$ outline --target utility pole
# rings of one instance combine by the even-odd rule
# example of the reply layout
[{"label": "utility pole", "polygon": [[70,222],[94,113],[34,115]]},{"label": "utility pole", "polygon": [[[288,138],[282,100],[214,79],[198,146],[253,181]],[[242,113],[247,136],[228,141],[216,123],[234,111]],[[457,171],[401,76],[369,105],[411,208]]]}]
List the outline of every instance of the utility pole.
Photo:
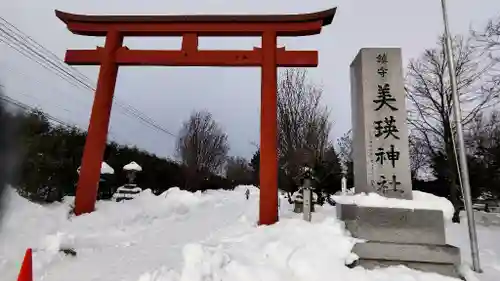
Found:
[{"label": "utility pole", "polygon": [[[452,92],[454,116],[456,125],[458,150],[458,154],[460,162],[460,176],[462,185],[462,189],[468,221],[468,226],[472,259],[473,265],[473,270],[476,272],[482,272],[480,266],[477,236],[472,205],[469,176],[464,141],[462,124],[461,123],[461,115],[460,102],[457,90],[457,86],[456,75],[451,38],[448,25],[448,20],[446,0],[441,0],[442,8],[442,13],[444,24],[445,46],[449,72],[451,88]],[[456,147],[453,148],[457,151]]]}]

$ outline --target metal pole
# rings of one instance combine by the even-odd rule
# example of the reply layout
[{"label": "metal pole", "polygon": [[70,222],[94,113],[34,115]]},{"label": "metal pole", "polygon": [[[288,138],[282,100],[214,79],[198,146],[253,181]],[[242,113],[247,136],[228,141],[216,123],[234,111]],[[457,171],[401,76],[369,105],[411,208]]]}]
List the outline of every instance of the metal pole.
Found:
[{"label": "metal pole", "polygon": [[467,216],[471,251],[473,266],[473,270],[476,272],[482,272],[480,266],[478,244],[473,211],[472,207],[470,187],[469,176],[464,141],[462,124],[461,123],[461,115],[460,102],[457,90],[457,85],[451,39],[448,24],[448,18],[447,13],[446,0],[441,0],[444,25],[446,50],[453,102],[453,108],[456,126],[458,147],[458,154],[460,162],[460,170],[463,187],[463,194]]}]

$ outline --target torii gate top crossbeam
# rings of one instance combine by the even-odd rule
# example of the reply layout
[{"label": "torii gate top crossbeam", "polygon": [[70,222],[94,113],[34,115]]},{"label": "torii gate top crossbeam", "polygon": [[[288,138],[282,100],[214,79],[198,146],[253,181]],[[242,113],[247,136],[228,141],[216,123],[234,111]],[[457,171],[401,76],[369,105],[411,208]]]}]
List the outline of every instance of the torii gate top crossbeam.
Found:
[{"label": "torii gate top crossbeam", "polygon": [[109,30],[119,31],[124,36],[180,36],[186,33],[195,33],[201,36],[261,36],[264,31],[274,31],[277,36],[303,36],[319,34],[322,27],[330,24],[336,12],[336,7],[322,12],[303,14],[273,15],[158,15],[141,16],[137,15],[117,15],[113,16],[101,15],[80,15],[67,13],[56,10],[56,16],[66,24],[69,30],[75,34],[91,36],[105,36]]}]

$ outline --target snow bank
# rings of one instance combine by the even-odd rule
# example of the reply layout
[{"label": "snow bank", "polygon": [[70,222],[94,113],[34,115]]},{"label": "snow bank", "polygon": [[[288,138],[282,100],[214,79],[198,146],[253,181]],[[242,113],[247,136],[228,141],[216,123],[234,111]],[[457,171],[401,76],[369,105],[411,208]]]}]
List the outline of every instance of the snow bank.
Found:
[{"label": "snow bank", "polygon": [[404,280],[451,281],[455,279],[434,274],[415,271],[402,266],[385,269],[367,270],[360,268],[351,269],[345,266],[346,262],[354,260],[356,256],[351,253],[352,246],[358,241],[346,234],[343,223],[334,218],[334,208],[329,207],[325,208],[318,207],[320,212],[313,214],[313,223],[306,222],[294,215],[288,215],[275,225],[255,228],[242,223],[236,228],[231,228],[224,233],[202,243],[190,243],[184,246],[182,251],[183,267],[178,271],[164,267],[144,273],[136,281],[203,281],[207,280],[230,281],[252,281],[256,280],[271,281],[294,280],[321,281],[330,279],[348,281],[399,281]]},{"label": "snow bank", "polygon": [[349,195],[331,196],[337,203],[344,204],[352,204],[361,206],[395,208],[414,209],[421,209],[442,210],[445,220],[451,220],[454,212],[454,208],[451,202],[444,197],[440,197],[427,193],[419,191],[413,191],[413,200],[409,200],[393,198],[388,198],[375,193],[361,193],[353,195]]},{"label": "snow bank", "polygon": [[45,240],[46,235],[50,233],[56,233],[59,228],[67,221],[68,214],[70,209],[68,204],[53,203],[52,205],[43,206],[33,203],[19,196],[13,188],[7,188],[4,192],[5,205],[3,211],[5,211],[0,228],[0,280],[16,280],[21,261],[27,248],[32,247],[39,241]]},{"label": "snow bank", "polygon": [[198,243],[186,245],[183,250],[183,258],[184,264],[177,280],[173,275],[171,280],[188,281],[217,280],[319,280],[326,277],[325,270],[330,273],[336,271],[340,275],[350,270],[344,266],[345,258],[350,255],[350,251],[354,243],[354,239],[347,237],[341,224],[333,219],[325,220],[315,225],[296,219],[288,219],[273,227],[249,229],[242,237],[237,233],[221,241],[215,241],[203,244]]},{"label": "snow bank", "polygon": [[242,223],[239,229],[235,229],[203,243],[191,243],[184,246],[182,251],[183,265],[180,271],[176,274],[163,268],[143,274],[138,280],[143,281],[167,281],[240,280],[244,281],[257,280],[325,280],[325,269],[328,273],[337,272],[340,276],[350,270],[344,266],[345,259],[349,254],[356,240],[347,236],[341,223],[333,218],[329,218],[315,224],[311,224],[299,219],[285,219],[274,226],[257,228]]},{"label": "snow bank", "polygon": [[[97,201],[95,212],[77,217],[69,217],[72,198],[65,198],[65,203],[59,203],[42,206],[31,202],[21,197],[12,189],[7,190],[7,204],[0,235],[0,280],[15,280],[25,249],[29,247],[34,248],[34,271],[43,271],[62,258],[58,250],[62,248],[71,248],[76,249],[79,255],[84,251],[101,251],[105,249],[130,245],[141,239],[136,237],[144,231],[147,232],[149,226],[163,219],[172,220],[180,220],[189,217],[189,213],[197,209],[198,205],[209,203],[209,196],[202,198],[200,193],[191,193],[174,188],[168,191],[168,196],[154,196],[150,190],[146,190],[140,193],[135,200],[117,203],[110,201]],[[73,277],[66,280],[75,280]]]},{"label": "snow bank", "polygon": [[[317,207],[312,223],[304,222],[301,214],[292,213],[293,206],[284,201],[280,206],[280,222],[271,226],[257,226],[259,189],[249,186],[241,186],[232,191],[214,191],[191,193],[173,187],[157,197],[148,190],[143,191],[136,199],[118,203],[109,201],[97,202],[97,211],[90,214],[68,218],[69,206],[73,200],[67,197],[65,203],[42,206],[31,203],[10,191],[4,226],[0,238],[0,280],[15,280],[26,248],[34,248],[34,266],[35,280],[52,281],[107,281],[111,280],[130,281],[273,281],[294,280],[321,281],[333,279],[348,281],[447,281],[456,280],[435,274],[418,272],[402,266],[385,269],[367,270],[360,268],[349,269],[343,264],[354,259],[351,250],[356,241],[345,231],[344,224],[336,219],[335,208],[327,205]],[[499,264],[492,255],[486,269],[489,276],[497,277],[500,273],[494,266]],[[73,248],[77,253],[77,257],[67,256],[60,252],[60,248]],[[464,228],[453,233],[466,241],[468,231]],[[492,245],[497,243],[498,232],[491,232]],[[251,195],[248,201],[244,196],[248,187]],[[416,201],[428,199],[417,194]],[[467,242],[460,242],[463,248],[467,249]],[[481,242],[483,233],[479,232]]]}]

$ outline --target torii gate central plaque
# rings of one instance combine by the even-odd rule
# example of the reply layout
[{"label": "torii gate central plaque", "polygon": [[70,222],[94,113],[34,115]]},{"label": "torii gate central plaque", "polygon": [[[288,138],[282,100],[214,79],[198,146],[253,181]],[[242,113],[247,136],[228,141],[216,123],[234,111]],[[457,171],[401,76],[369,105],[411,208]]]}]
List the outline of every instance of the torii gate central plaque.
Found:
[{"label": "torii gate central plaque", "polygon": [[[278,170],[277,143],[277,67],[316,67],[318,63],[318,51],[290,51],[277,47],[277,36],[303,36],[319,34],[322,28],[332,22],[336,8],[316,13],[291,15],[202,15],[180,16],[136,16],[78,15],[56,11],[56,16],[64,22],[72,33],[80,35],[105,37],[105,45],[94,50],[67,50],[65,58],[65,62],[71,65],[100,65],[98,80],[87,136],[82,159],[81,171],[76,191],[75,210],[76,215],[93,211],[96,199],[101,164],[106,143],[111,109],[118,69],[119,66],[143,65],[148,66],[216,66],[239,67],[261,67],[262,71],[260,138],[261,155],[260,160],[260,197],[259,224],[274,224],[278,218],[278,197],[277,178]],[[251,50],[198,50],[198,40],[200,36],[232,37],[243,36],[254,36],[262,38],[262,47]],[[182,36],[182,45],[180,50],[132,50],[122,45],[124,36]]]}]

